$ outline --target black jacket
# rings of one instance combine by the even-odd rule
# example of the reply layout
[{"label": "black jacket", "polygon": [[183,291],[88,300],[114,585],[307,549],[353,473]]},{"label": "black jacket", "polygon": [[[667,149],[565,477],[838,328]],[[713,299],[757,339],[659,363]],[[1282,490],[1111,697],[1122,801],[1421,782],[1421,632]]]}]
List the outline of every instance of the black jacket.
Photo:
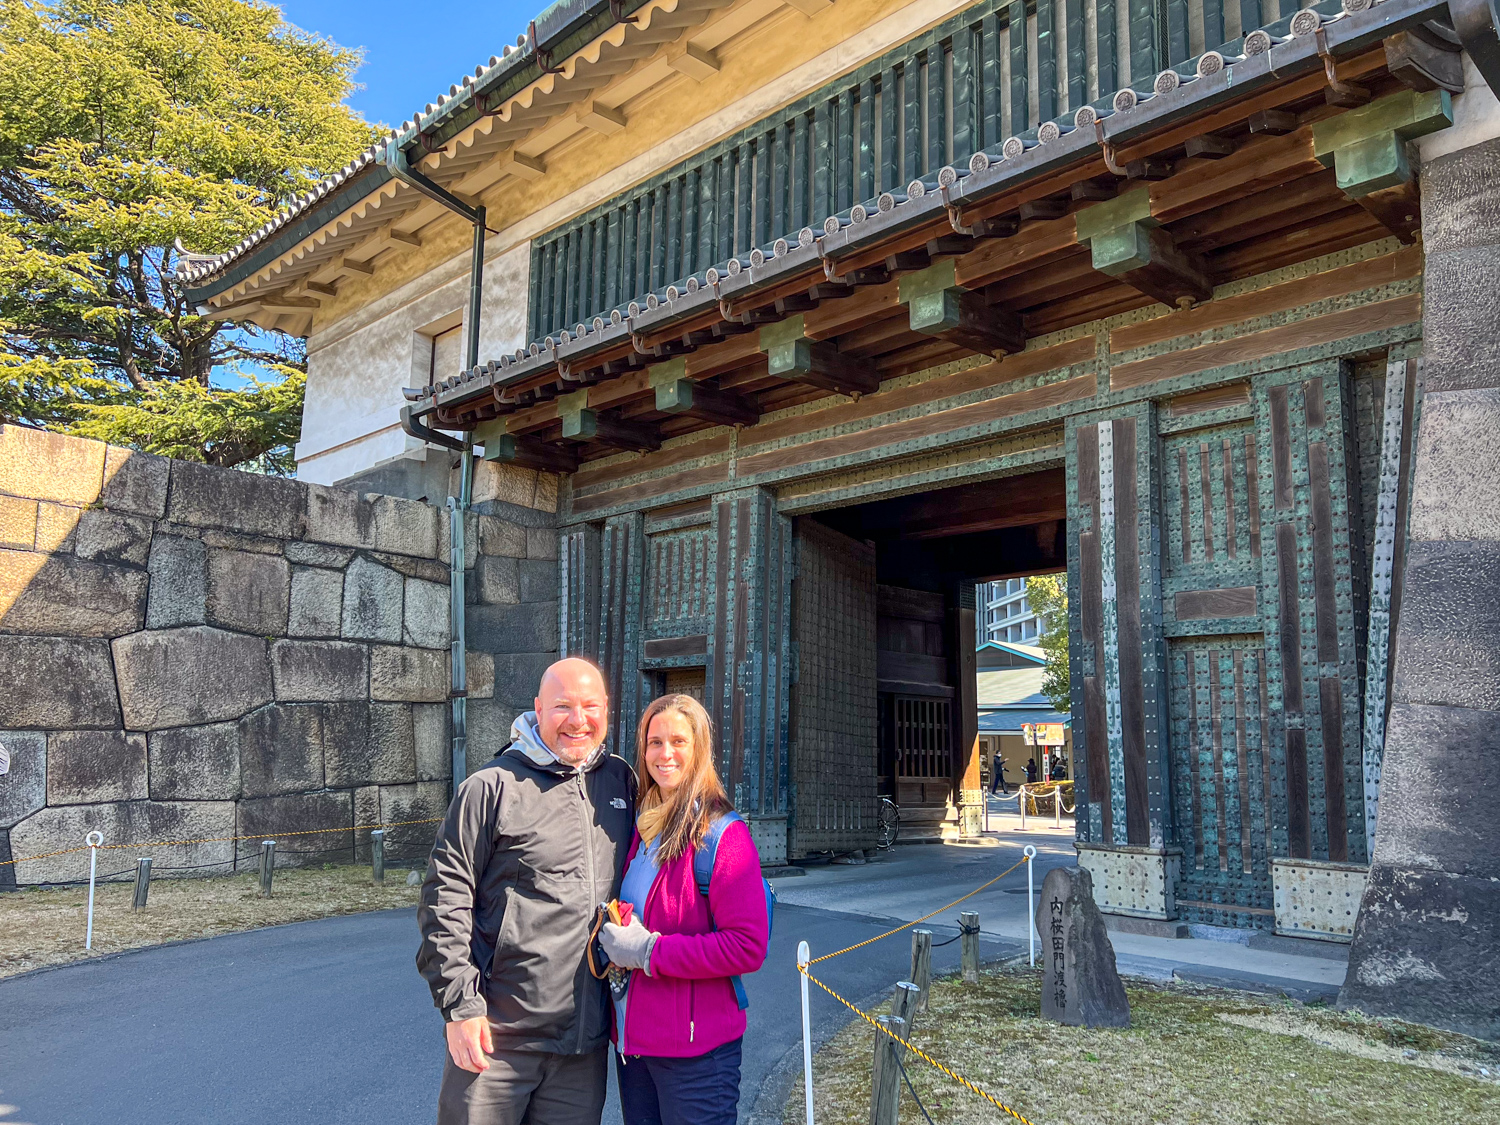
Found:
[{"label": "black jacket", "polygon": [[585,950],[597,904],[617,896],[634,821],[635,775],[619,756],[599,753],[579,770],[554,761],[541,763],[514,745],[460,784],[433,847],[417,915],[422,938],[416,962],[447,1021],[489,1014],[497,1047],[571,1054],[592,1052],[606,1044],[609,1026],[606,986],[588,972]]}]

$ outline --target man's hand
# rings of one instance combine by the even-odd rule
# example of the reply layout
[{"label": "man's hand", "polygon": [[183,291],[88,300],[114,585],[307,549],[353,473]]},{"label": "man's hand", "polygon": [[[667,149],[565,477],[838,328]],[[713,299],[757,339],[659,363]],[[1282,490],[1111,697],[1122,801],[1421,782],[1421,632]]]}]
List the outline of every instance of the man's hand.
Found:
[{"label": "man's hand", "polygon": [[447,1023],[445,1029],[448,1048],[454,1064],[462,1069],[476,1073],[484,1072],[490,1065],[486,1056],[493,1051],[492,1035],[487,1015]]}]

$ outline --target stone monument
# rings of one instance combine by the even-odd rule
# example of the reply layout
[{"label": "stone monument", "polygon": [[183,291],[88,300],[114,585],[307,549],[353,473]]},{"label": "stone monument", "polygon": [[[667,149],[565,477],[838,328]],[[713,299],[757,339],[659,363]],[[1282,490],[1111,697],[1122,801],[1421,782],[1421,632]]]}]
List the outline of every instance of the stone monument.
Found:
[{"label": "stone monument", "polygon": [[1094,901],[1091,876],[1086,868],[1055,868],[1045,876],[1035,921],[1042,940],[1043,961],[1042,1016],[1070,1026],[1105,1027],[1130,1027],[1129,1005],[1103,917]]}]

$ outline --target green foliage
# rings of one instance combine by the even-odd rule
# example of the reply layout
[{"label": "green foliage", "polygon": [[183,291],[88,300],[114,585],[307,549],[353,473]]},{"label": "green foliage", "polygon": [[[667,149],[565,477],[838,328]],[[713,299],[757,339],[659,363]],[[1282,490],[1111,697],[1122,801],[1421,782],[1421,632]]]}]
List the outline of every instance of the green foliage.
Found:
[{"label": "green foliage", "polygon": [[278,9],[256,0],[0,0],[0,240],[0,421],[19,420],[188,459],[286,472],[300,423],[304,360],[300,339],[200,317],[187,302],[174,274],[184,245],[203,253],[223,252],[370,142],[372,129],[343,103],[361,56],[285,23]]},{"label": "green foliage", "polygon": [[1047,662],[1042,689],[1055,711],[1069,713],[1071,708],[1066,575],[1044,575],[1029,578],[1026,585],[1027,601],[1040,620],[1039,646],[1045,652]]}]

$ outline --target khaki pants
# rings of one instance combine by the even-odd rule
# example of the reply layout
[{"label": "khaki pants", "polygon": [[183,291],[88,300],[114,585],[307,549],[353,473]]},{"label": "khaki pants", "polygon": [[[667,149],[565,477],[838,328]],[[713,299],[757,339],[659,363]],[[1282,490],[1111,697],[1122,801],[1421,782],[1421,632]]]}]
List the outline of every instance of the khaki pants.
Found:
[{"label": "khaki pants", "polygon": [[447,1056],[439,1097],[438,1125],[598,1125],[606,1097],[608,1047],[587,1054],[571,1055],[500,1049],[489,1056],[490,1067],[480,1075],[456,1067]]}]

